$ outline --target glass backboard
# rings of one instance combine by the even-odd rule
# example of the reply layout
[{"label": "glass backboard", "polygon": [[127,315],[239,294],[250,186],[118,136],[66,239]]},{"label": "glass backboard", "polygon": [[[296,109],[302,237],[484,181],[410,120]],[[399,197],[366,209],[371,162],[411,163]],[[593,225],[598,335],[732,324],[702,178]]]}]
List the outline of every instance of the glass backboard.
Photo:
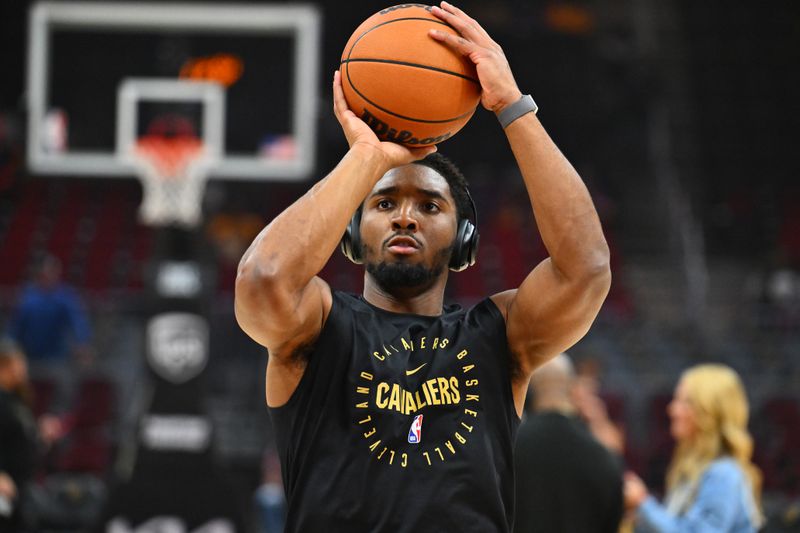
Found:
[{"label": "glass backboard", "polygon": [[[133,176],[133,166],[115,153],[119,140],[118,93],[127,80],[192,80],[217,83],[224,89],[224,132],[220,132],[222,155],[210,173],[213,178],[240,179],[302,179],[312,171],[315,147],[319,53],[319,12],[311,5],[140,3],[41,2],[33,6],[30,17],[28,91],[29,119],[28,162],[33,173],[69,175]],[[163,121],[164,114],[183,115],[189,128],[197,128],[197,137],[208,137],[209,122],[199,106],[163,98],[156,103],[143,98],[134,135],[141,135]]]}]

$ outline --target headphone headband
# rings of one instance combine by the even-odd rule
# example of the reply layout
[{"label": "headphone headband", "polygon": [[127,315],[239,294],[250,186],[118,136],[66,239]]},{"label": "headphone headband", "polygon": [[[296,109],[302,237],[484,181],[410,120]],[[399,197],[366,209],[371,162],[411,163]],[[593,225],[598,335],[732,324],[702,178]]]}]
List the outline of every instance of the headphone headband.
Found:
[{"label": "headphone headband", "polygon": [[465,186],[464,190],[469,201],[472,213],[474,226],[477,228],[478,224],[478,218],[476,206],[474,201],[468,188]]}]

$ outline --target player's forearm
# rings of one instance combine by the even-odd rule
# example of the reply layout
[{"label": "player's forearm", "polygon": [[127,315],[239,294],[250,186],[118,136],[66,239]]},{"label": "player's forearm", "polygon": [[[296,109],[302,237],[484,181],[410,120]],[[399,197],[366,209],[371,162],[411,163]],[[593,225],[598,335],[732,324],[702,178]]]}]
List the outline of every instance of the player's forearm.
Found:
[{"label": "player's forearm", "polygon": [[239,277],[248,277],[259,283],[270,283],[290,292],[299,291],[323,268],[337,247],[346,226],[357,207],[385,171],[383,160],[373,150],[356,148],[349,151],[333,171],[273,220],[256,238],[241,260],[239,270]]},{"label": "player's forearm", "polygon": [[510,144],[524,179],[541,237],[556,268],[567,278],[577,279],[596,274],[604,274],[608,271],[609,253],[597,213],[587,189],[580,177],[569,162],[558,149],[533,113],[529,113],[511,123],[505,130]]}]

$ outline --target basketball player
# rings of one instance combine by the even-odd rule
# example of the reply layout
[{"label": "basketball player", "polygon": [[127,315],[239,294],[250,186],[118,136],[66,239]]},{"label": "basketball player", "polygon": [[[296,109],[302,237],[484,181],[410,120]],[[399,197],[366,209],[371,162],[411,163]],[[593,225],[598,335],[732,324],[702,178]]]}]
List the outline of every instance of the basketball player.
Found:
[{"label": "basketball player", "polygon": [[[243,330],[269,350],[265,395],[275,427],[288,503],[287,532],[508,532],[512,525],[514,493],[512,447],[532,370],[577,342],[588,330],[610,288],[609,253],[594,206],[584,184],[538,122],[531,97],[522,97],[502,50],[477,23],[460,10],[444,2],[431,12],[460,32],[461,37],[432,32],[430,37],[475,61],[482,88],[482,106],[498,115],[525,181],[540,232],[551,256],[530,272],[519,288],[495,294],[467,310],[442,303],[449,269],[460,270],[472,262],[477,244],[477,231],[469,220],[473,209],[462,175],[431,148],[409,148],[380,140],[346,105],[338,72],[333,77],[334,110],[351,148],[335,169],[277,217],[257,237],[241,260],[236,287],[236,316]],[[360,296],[339,293],[317,276],[341,242],[348,257],[365,264],[364,290]]]}]

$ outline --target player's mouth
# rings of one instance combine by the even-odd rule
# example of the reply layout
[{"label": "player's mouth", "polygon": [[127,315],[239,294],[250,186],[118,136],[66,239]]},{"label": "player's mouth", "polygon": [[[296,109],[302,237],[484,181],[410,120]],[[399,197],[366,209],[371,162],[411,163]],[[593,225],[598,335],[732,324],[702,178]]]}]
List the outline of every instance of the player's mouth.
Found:
[{"label": "player's mouth", "polygon": [[389,239],[385,246],[389,252],[399,255],[410,255],[417,252],[421,245],[417,240],[409,236],[396,236]]}]

